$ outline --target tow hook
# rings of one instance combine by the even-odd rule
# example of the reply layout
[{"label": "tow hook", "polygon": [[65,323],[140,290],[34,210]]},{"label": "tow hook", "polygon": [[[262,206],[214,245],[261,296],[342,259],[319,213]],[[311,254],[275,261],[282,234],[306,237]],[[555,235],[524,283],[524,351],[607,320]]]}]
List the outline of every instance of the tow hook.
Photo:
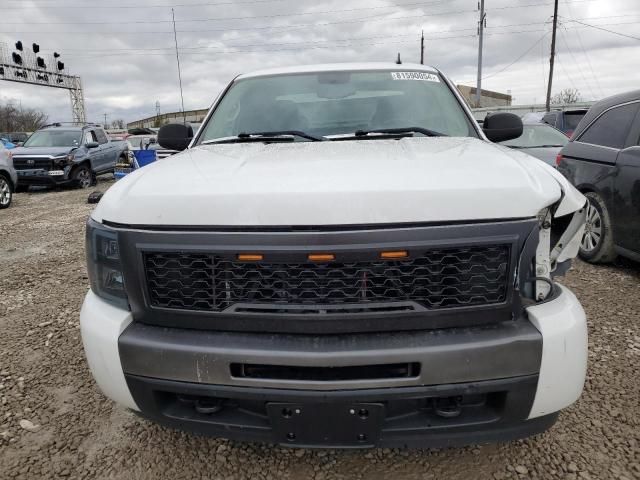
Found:
[{"label": "tow hook", "polygon": [[203,414],[214,414],[220,412],[223,408],[223,399],[213,398],[198,398],[195,403],[195,409],[198,413]]},{"label": "tow hook", "polygon": [[454,418],[460,415],[462,410],[461,405],[461,400],[462,400],[460,396],[456,396],[454,397],[444,397],[435,399],[435,403],[434,408],[436,414],[441,417],[446,418]]},{"label": "tow hook", "polygon": [[195,411],[201,414],[209,415],[219,413],[224,407],[225,398],[205,397],[199,397],[188,395],[178,395],[177,397],[178,401],[195,409]]}]

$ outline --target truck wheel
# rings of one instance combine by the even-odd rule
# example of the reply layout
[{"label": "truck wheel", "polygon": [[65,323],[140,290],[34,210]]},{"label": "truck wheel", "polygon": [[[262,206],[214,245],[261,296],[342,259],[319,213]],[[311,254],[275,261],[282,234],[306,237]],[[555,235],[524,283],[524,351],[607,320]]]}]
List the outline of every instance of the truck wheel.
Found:
[{"label": "truck wheel", "polygon": [[585,194],[588,200],[587,207],[587,214],[586,225],[579,253],[581,258],[591,263],[607,263],[613,261],[617,255],[615,252],[610,217],[608,210],[601,196],[594,192],[589,192]]},{"label": "truck wheel", "polygon": [[73,170],[71,177],[75,181],[77,186],[84,189],[89,188],[93,185],[94,180],[94,176],[90,168],[86,165],[80,165]]},{"label": "truck wheel", "polygon": [[4,174],[0,174],[0,209],[8,208],[11,204],[13,193],[13,188],[12,184],[9,180]]}]

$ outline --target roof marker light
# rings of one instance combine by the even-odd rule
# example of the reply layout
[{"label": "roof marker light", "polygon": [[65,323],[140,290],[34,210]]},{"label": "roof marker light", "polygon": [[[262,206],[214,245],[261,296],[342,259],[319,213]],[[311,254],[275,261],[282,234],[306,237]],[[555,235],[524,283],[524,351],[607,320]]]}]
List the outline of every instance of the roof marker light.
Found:
[{"label": "roof marker light", "polygon": [[259,261],[263,260],[264,256],[261,254],[238,254],[236,258],[240,261]]},{"label": "roof marker light", "polygon": [[335,255],[333,254],[309,254],[308,256],[308,260],[316,262],[326,262],[335,260]]},{"label": "roof marker light", "polygon": [[407,258],[408,256],[408,252],[403,250],[404,251],[389,251],[381,252],[380,257],[384,259],[392,259]]}]

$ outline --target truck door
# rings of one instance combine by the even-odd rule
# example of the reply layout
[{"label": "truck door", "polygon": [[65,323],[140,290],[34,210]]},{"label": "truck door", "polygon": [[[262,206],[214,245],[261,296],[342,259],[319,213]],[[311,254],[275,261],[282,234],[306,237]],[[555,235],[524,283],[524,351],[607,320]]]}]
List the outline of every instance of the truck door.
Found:
[{"label": "truck door", "polygon": [[[640,255],[640,112],[636,114],[635,121],[633,121],[626,144],[626,147],[619,152],[617,162],[617,173],[614,183],[614,196],[616,200],[614,206],[614,218],[618,226],[615,240],[616,246]],[[635,107],[637,113],[640,103],[635,102]]]},{"label": "truck door", "polygon": [[107,171],[112,169],[115,167],[116,157],[115,159],[116,153],[114,145],[110,142],[103,129],[97,127],[94,131],[99,144],[100,156],[100,164],[96,171],[101,172]]},{"label": "truck door", "polygon": [[[87,149],[87,153],[91,163],[91,167],[93,171],[99,171],[101,163],[101,155],[100,146],[95,148]],[[90,143],[99,143],[94,131],[92,130],[85,130],[84,137],[84,144],[86,145]]]}]

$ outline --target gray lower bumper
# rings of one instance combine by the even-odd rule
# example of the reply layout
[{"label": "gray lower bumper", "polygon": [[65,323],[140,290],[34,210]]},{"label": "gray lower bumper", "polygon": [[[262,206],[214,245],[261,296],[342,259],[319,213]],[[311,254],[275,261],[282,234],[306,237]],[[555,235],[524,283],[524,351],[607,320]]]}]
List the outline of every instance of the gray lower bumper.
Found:
[{"label": "gray lower bumper", "polygon": [[[432,331],[319,336],[212,332],[164,328],[133,323],[119,337],[119,351],[124,374],[164,380],[213,385],[314,390],[334,390],[380,388],[450,384],[507,378],[538,374],[541,362],[542,348],[542,335],[527,320],[522,320],[481,327]],[[231,364],[242,364],[300,367],[334,367],[361,366],[404,363],[419,364],[416,374],[395,378],[308,379],[292,378],[249,378],[235,374]]]},{"label": "gray lower bumper", "polygon": [[28,169],[26,170],[18,170],[17,173],[20,185],[48,186],[59,185],[72,182],[67,176],[68,169],[58,171],[65,173],[61,175],[50,175],[49,170],[39,169]]}]

